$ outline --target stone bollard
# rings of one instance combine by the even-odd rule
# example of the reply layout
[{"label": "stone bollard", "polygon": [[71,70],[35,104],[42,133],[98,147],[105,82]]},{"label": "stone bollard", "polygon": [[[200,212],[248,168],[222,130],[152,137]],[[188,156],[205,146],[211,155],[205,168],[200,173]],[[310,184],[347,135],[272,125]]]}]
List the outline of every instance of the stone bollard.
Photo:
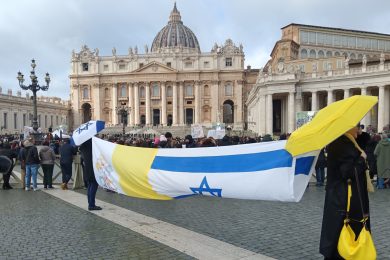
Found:
[{"label": "stone bollard", "polygon": [[83,175],[81,163],[80,155],[78,152],[78,154],[74,156],[75,174],[74,176],[73,189],[79,189],[84,187]]}]

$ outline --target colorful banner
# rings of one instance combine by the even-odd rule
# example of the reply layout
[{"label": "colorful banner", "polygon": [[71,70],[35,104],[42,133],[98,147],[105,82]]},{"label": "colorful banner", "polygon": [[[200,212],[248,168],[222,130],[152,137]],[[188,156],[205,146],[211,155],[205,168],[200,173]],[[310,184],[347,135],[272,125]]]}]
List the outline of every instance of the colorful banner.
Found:
[{"label": "colorful banner", "polygon": [[93,137],[93,162],[96,179],[100,186],[126,195],[141,198],[165,200],[181,198],[196,195],[201,195],[230,198],[281,201],[299,201],[305,190],[314,168],[319,151],[311,152],[293,158],[284,148],[287,141],[281,141],[219,147],[184,149],[156,149],[125,146],[112,143]]}]

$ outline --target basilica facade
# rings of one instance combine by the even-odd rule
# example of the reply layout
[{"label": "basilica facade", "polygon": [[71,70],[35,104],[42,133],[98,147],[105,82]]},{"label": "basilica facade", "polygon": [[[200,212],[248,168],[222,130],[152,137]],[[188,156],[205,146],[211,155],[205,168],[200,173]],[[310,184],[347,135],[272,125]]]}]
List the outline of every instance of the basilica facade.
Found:
[{"label": "basilica facade", "polygon": [[378,33],[300,24],[291,24],[282,28],[282,39],[276,42],[271,54],[271,58],[258,75],[257,82],[249,94],[247,100],[249,129],[261,135],[269,134],[292,133],[296,128],[297,112],[306,111],[316,111],[336,101],[355,95],[372,95],[378,97],[379,102],[365,117],[361,122],[381,133],[390,124],[390,35]]},{"label": "basilica facade", "polygon": [[[108,126],[113,126],[121,124],[123,119],[128,126],[177,125],[201,124],[205,126],[211,126],[216,123],[223,122],[230,125],[236,129],[242,129],[247,116],[244,104],[247,95],[256,81],[258,70],[244,68],[244,53],[242,44],[237,45],[228,38],[223,45],[214,44],[210,52],[201,52],[200,46],[196,36],[190,29],[183,24],[180,13],[175,5],[169,17],[168,24],[157,33],[150,47],[145,45],[142,51],[136,47],[128,49],[128,53],[121,55],[113,47],[111,56],[101,56],[97,48],[93,50],[84,45],[79,52],[72,52],[70,80],[71,88],[71,101],[75,127],[82,123],[92,119],[100,119],[105,121]],[[124,119],[119,112],[124,106],[128,111],[128,117]]]}]

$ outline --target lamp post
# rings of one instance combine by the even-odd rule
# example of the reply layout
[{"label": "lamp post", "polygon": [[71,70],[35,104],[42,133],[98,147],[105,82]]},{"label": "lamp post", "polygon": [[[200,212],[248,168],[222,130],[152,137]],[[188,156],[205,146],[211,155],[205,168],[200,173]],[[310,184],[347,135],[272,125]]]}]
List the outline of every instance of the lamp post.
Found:
[{"label": "lamp post", "polygon": [[33,120],[32,125],[34,132],[37,132],[38,127],[37,114],[37,107],[36,92],[40,90],[47,91],[49,87],[50,79],[49,73],[46,73],[45,79],[46,85],[47,86],[42,86],[38,84],[38,80],[36,75],[35,74],[35,69],[36,65],[34,59],[32,59],[32,63],[31,64],[32,70],[30,75],[31,83],[31,84],[27,86],[23,84],[24,80],[24,76],[19,70],[17,78],[19,82],[19,86],[24,90],[31,90],[33,93]]},{"label": "lamp post", "polygon": [[127,123],[127,118],[131,108],[127,107],[125,102],[121,102],[121,106],[116,107],[116,110],[117,114],[121,116],[121,121],[123,125],[123,127],[122,132],[124,136],[125,134],[125,127]]}]

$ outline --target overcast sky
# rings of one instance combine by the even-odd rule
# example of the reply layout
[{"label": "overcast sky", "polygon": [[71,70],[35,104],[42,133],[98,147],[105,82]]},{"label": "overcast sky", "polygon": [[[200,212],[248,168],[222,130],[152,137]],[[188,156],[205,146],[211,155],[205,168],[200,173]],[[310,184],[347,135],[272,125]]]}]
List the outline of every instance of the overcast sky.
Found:
[{"label": "overcast sky", "polygon": [[[126,55],[129,48],[137,45],[142,54],[145,43],[150,47],[155,36],[167,23],[170,12],[173,7],[174,0],[30,0],[0,0],[0,84],[4,93],[11,88],[14,94],[20,89],[16,78],[19,69],[26,77],[25,83],[29,83],[30,60],[35,57],[37,64],[36,69],[40,82],[44,82],[44,73],[49,72],[52,79],[49,91],[45,95],[69,99],[69,77],[71,52],[74,48],[78,52],[84,43],[91,49],[99,48],[101,55],[111,55],[112,48],[116,47],[117,55]],[[390,34],[390,0],[363,1],[351,0],[271,0],[177,0],[177,7],[181,14],[183,23],[193,31],[198,39],[202,52],[209,52],[215,42],[222,44],[229,37],[237,44],[242,43],[246,57],[245,64],[257,68],[264,66],[275,43],[281,36],[280,28],[290,23],[299,23],[368,31]]]}]

